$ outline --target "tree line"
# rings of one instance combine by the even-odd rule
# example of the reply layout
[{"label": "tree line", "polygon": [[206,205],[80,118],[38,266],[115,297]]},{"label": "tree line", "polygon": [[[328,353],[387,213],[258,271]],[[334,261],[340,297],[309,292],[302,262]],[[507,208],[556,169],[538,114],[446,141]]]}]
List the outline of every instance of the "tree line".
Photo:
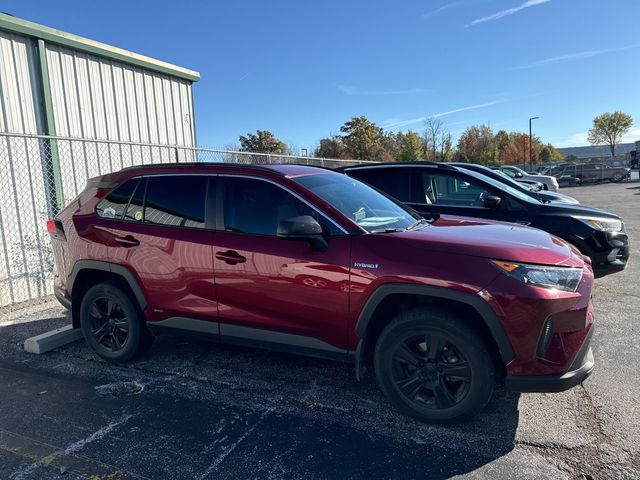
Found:
[{"label": "tree line", "polygon": [[[550,143],[543,143],[539,137],[524,133],[501,130],[494,132],[490,125],[484,124],[470,126],[461,135],[455,145],[451,134],[441,120],[434,118],[426,118],[422,130],[390,133],[361,115],[347,121],[339,129],[340,133],[322,138],[312,152],[305,152],[321,158],[350,159],[389,162],[396,161],[457,161],[486,164],[521,164],[529,161],[529,154],[533,162],[555,162],[563,160],[564,156]],[[594,119],[593,126],[589,133],[589,141],[594,145],[609,144],[613,156],[622,136],[627,133],[633,123],[630,116],[622,112],[604,113]],[[241,151],[281,154],[300,155],[301,148],[287,145],[266,129],[238,137]]]}]

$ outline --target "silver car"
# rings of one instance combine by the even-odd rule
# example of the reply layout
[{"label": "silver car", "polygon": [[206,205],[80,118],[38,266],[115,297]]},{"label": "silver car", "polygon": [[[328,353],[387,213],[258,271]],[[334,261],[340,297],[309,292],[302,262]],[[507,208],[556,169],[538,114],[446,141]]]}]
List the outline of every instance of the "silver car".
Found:
[{"label": "silver car", "polygon": [[556,178],[551,176],[536,174],[530,174],[519,168],[514,166],[500,166],[499,169],[510,177],[516,180],[525,180],[538,182],[544,184],[548,191],[557,192],[559,188],[558,182]]}]

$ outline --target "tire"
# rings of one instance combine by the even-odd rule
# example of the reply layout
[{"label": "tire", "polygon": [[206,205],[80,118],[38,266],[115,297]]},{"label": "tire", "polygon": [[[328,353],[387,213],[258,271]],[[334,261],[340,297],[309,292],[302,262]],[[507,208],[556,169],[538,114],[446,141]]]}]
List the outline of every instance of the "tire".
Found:
[{"label": "tire", "polygon": [[82,331],[87,344],[102,358],[113,363],[126,363],[149,348],[153,342],[153,336],[146,327],[143,315],[140,309],[127,292],[114,282],[109,282],[96,285],[89,289],[83,297],[79,312]]},{"label": "tire", "polygon": [[[417,308],[398,315],[382,332],[377,342],[374,355],[375,372],[381,390],[401,412],[420,420],[435,423],[448,423],[474,415],[482,409],[491,399],[495,382],[495,369],[491,355],[478,333],[454,316],[444,310],[435,308]],[[431,351],[428,341],[436,348]]]}]

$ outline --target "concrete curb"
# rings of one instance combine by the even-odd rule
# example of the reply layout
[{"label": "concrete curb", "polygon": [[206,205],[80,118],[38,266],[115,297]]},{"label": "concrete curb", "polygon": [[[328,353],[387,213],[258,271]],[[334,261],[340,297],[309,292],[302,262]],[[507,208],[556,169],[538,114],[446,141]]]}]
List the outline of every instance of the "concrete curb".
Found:
[{"label": "concrete curb", "polygon": [[45,353],[78,340],[82,338],[82,333],[81,329],[73,329],[72,325],[68,325],[27,339],[24,341],[24,350],[30,353],[39,354]]}]

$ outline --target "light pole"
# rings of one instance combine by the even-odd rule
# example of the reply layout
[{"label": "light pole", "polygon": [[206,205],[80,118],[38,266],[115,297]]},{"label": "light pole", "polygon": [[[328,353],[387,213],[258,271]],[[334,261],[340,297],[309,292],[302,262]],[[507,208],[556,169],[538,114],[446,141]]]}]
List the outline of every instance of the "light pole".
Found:
[{"label": "light pole", "polygon": [[529,161],[530,171],[533,171],[532,166],[532,120],[539,119],[539,117],[535,116],[537,117],[533,117],[529,118]]}]

